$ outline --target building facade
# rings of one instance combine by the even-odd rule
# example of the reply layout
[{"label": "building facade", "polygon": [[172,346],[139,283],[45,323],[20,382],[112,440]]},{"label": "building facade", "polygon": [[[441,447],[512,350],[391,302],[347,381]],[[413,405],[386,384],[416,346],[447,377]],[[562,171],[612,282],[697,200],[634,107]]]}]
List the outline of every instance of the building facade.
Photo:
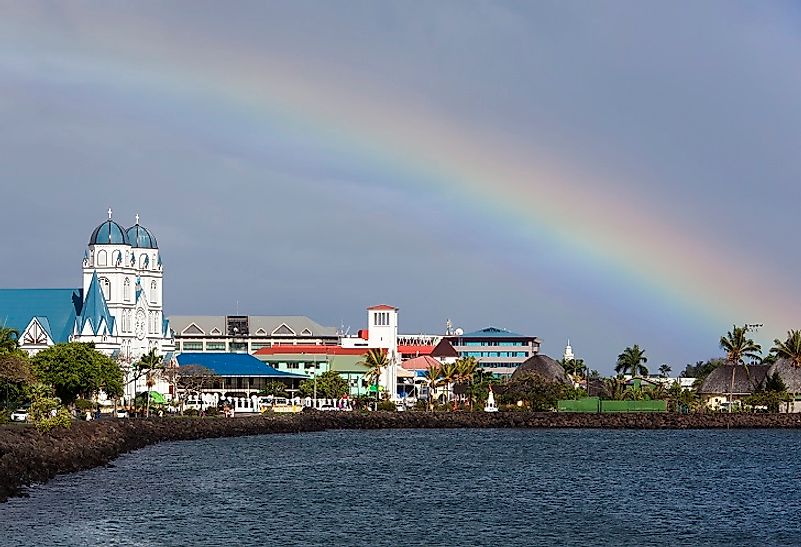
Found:
[{"label": "building facade", "polygon": [[497,375],[510,376],[519,365],[539,352],[541,341],[537,337],[518,334],[504,329],[491,326],[471,333],[446,336],[445,338],[462,357],[474,357],[478,363],[478,366]]}]

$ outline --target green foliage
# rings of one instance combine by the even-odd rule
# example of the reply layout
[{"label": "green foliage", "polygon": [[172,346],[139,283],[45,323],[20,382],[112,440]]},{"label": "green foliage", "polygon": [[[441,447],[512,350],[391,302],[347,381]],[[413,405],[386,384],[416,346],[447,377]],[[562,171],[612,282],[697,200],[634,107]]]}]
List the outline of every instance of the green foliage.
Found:
[{"label": "green foliage", "polygon": [[718,358],[713,358],[705,362],[701,361],[698,361],[694,364],[687,364],[684,370],[680,373],[680,377],[685,378],[695,378],[699,380],[699,382],[706,378],[713,370],[722,365],[725,364],[725,360]]},{"label": "green foliage", "polygon": [[394,412],[397,410],[395,404],[388,400],[383,400],[378,403],[377,408],[380,411],[390,412]]},{"label": "green foliage", "polygon": [[618,356],[615,372],[621,374],[629,374],[633,377],[648,375],[648,368],[643,364],[647,362],[647,358],[645,355],[645,351],[636,344],[634,346],[628,347]]},{"label": "green foliage", "polygon": [[526,406],[534,411],[546,411],[555,409],[559,399],[564,399],[568,387],[563,384],[550,381],[535,373],[521,375],[509,381],[503,388],[499,394],[499,401],[503,403],[514,404],[518,401],[523,401]]},{"label": "green foliage", "polygon": [[625,380],[621,377],[604,378],[604,398],[611,400],[624,400],[626,388],[627,388]]},{"label": "green foliage", "polygon": [[0,355],[11,353],[19,349],[19,332],[14,329],[6,327],[0,327]]},{"label": "green foliage", "polygon": [[[316,377],[316,392],[318,398],[324,398],[337,399],[349,393],[349,388],[346,380],[339,375],[336,371],[327,371]],[[299,392],[302,397],[312,397],[314,394],[314,387],[315,383],[314,379],[309,379],[301,382],[299,386]]]},{"label": "green foliage", "polygon": [[264,385],[266,386],[259,392],[259,395],[278,397],[287,397],[288,393],[286,390],[286,384],[282,382],[278,381],[271,381]]},{"label": "green foliage", "polygon": [[733,364],[744,364],[744,359],[759,361],[761,358],[761,345],[755,343],[752,339],[748,337],[748,327],[738,327],[734,324],[733,329],[720,338],[720,346],[726,353],[726,362]]},{"label": "green foliage", "polygon": [[778,412],[782,403],[792,401],[792,396],[787,392],[787,387],[777,371],[774,374],[766,378],[765,383],[750,396],[744,399],[744,403],[753,407],[758,406],[765,406],[769,412]]},{"label": "green foliage", "polygon": [[83,399],[77,399],[74,404],[76,409],[82,412],[90,411],[95,408],[95,404],[91,400]]},{"label": "green foliage", "polygon": [[[358,364],[366,366],[367,370],[364,376],[365,381],[374,385],[378,386],[379,379],[384,368],[390,365],[386,352],[382,349],[377,348],[373,348],[368,350],[363,359]],[[375,390],[375,398],[378,399],[379,395],[378,389]]]},{"label": "green foliage", "polygon": [[80,395],[90,397],[102,389],[111,397],[119,397],[123,392],[123,374],[116,362],[95,350],[93,344],[71,342],[52,346],[38,353],[32,360],[34,372],[41,381],[52,385],[57,396],[65,403],[71,403]]},{"label": "green foliage", "polygon": [[72,418],[69,412],[63,407],[59,403],[57,399],[49,397],[42,397],[33,401],[29,410],[29,419],[39,432],[48,432],[56,427],[70,428],[72,424]]},{"label": "green foliage", "polygon": [[787,337],[783,342],[779,339],[774,339],[774,345],[770,351],[771,356],[780,359],[787,359],[791,361],[795,367],[801,367],[801,331],[797,330],[791,330],[787,332]]}]

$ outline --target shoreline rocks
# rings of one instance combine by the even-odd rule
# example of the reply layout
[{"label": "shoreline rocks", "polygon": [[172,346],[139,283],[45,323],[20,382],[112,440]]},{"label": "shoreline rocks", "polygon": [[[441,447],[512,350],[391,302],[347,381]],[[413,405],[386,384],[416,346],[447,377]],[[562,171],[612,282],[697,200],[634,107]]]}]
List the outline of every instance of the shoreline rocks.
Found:
[{"label": "shoreline rocks", "polygon": [[625,429],[694,429],[801,428],[801,414],[709,414],[631,413],[609,414],[504,412],[500,413],[466,412],[444,413],[405,412],[401,413],[374,413],[306,412],[294,415],[271,415],[234,418],[162,418],[77,422],[69,429],[56,429],[49,433],[38,433],[34,427],[12,425],[0,426],[0,503],[11,497],[25,495],[27,485],[46,482],[56,475],[107,465],[122,454],[161,442],[282,433],[297,433],[344,429],[411,429],[478,428],[582,428]]}]

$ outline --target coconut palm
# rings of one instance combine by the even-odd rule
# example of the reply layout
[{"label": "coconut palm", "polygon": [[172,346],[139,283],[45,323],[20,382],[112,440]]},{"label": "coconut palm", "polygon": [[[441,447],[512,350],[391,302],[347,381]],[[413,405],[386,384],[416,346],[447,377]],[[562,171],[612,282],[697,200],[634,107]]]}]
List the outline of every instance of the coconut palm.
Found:
[{"label": "coconut palm", "polygon": [[430,410],[433,410],[434,393],[436,388],[439,383],[441,376],[441,367],[437,364],[432,364],[424,373],[429,392],[428,405]]},{"label": "coconut palm", "polygon": [[726,353],[726,362],[732,365],[732,369],[729,400],[729,410],[731,410],[733,399],[733,390],[736,368],[738,364],[746,366],[746,372],[750,377],[750,373],[743,359],[760,360],[762,350],[761,345],[755,343],[752,339],[748,337],[748,329],[746,326],[740,327],[733,325],[733,329],[720,338],[720,346]]},{"label": "coconut palm", "polygon": [[452,397],[451,398],[452,385],[456,380],[458,373],[458,369],[456,363],[443,364],[441,368],[441,373],[442,381],[446,387],[446,393],[447,401],[450,401]]},{"label": "coconut palm", "polygon": [[390,364],[386,353],[383,349],[377,348],[372,348],[367,351],[364,357],[358,364],[365,365],[368,369],[364,375],[367,381],[373,384],[375,388],[376,401],[378,401],[379,395],[379,380],[383,370]]},{"label": "coconut palm", "polygon": [[137,368],[145,373],[146,377],[147,396],[146,397],[146,416],[149,416],[150,402],[151,397],[150,394],[151,389],[155,384],[155,379],[159,370],[163,369],[163,359],[156,353],[156,349],[152,348],[150,351],[141,357],[137,364]]},{"label": "coconut palm", "polygon": [[19,348],[19,333],[16,329],[5,327],[0,327],[0,354],[12,353],[15,350]]},{"label": "coconut palm", "polygon": [[667,364],[663,364],[659,367],[659,371],[660,375],[664,378],[667,378],[672,370],[672,368]]},{"label": "coconut palm", "polygon": [[560,363],[563,368],[575,385],[580,383],[581,379],[586,377],[587,368],[583,359],[570,359],[560,361]]},{"label": "coconut palm", "polygon": [[786,359],[792,363],[796,367],[801,367],[801,330],[788,330],[786,340],[782,341],[778,339],[774,339],[774,346],[770,349],[770,354],[778,359]]},{"label": "coconut palm", "polygon": [[648,376],[648,368],[643,364],[647,362],[647,358],[645,355],[645,351],[636,344],[634,346],[626,348],[618,357],[615,372],[626,375],[628,372],[633,378],[639,375]]},{"label": "coconut palm", "polygon": [[618,377],[607,378],[603,380],[605,396],[612,400],[623,400],[626,389],[626,383],[623,378],[618,376]]},{"label": "coconut palm", "polygon": [[[468,387],[464,390],[468,395],[465,396],[469,398],[469,387],[473,379],[474,374],[477,368],[477,360],[473,357],[463,357],[456,361],[456,384],[465,385]],[[472,408],[472,399],[469,404]]]}]

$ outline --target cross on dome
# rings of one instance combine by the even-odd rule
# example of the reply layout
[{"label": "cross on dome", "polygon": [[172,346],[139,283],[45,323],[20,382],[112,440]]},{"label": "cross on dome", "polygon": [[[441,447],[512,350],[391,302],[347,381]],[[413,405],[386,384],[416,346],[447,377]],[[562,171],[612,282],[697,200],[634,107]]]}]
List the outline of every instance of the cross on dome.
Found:
[{"label": "cross on dome", "polygon": [[112,217],[113,212],[111,208],[109,208],[108,211],[107,210],[109,220],[113,218]]},{"label": "cross on dome", "polygon": [[136,223],[138,226],[140,219],[140,217],[138,213],[135,216]]}]

